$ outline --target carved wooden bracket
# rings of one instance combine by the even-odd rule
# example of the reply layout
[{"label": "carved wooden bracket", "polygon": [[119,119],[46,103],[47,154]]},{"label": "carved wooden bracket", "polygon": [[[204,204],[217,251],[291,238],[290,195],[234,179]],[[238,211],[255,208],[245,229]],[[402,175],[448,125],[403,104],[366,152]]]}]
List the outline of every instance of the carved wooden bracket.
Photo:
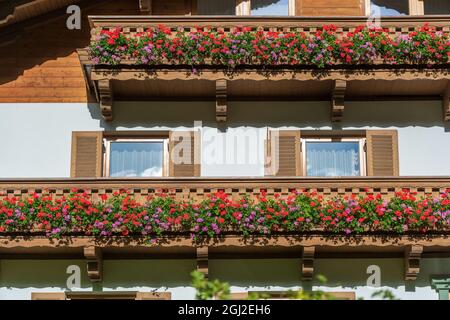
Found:
[{"label": "carved wooden bracket", "polygon": [[216,121],[219,122],[225,122],[227,119],[227,80],[222,79],[216,81]]},{"label": "carved wooden bracket", "polygon": [[87,49],[77,49],[78,56],[80,63],[82,67],[83,74],[88,92],[92,94],[95,91],[94,86],[94,82],[91,80],[90,75],[90,71],[92,67],[92,65],[91,61],[89,57],[89,54]]},{"label": "carved wooden bracket", "polygon": [[151,15],[152,13],[152,0],[139,0],[139,7],[141,12],[146,14]]},{"label": "carved wooden bracket", "polygon": [[444,117],[444,121],[450,121],[450,80],[449,80],[445,91],[443,95],[443,101],[442,99]]},{"label": "carved wooden bracket", "polygon": [[93,282],[97,282],[102,281],[103,262],[101,249],[98,247],[93,246],[89,246],[84,248],[84,255],[87,261],[87,270],[89,279]]},{"label": "carved wooden bracket", "polygon": [[98,94],[100,105],[100,106],[101,113],[106,122],[107,121],[111,121],[113,118],[113,98],[112,85],[110,80],[99,80],[97,83]]},{"label": "carved wooden bracket", "polygon": [[405,280],[412,280],[410,281],[416,280],[418,275],[420,271],[420,261],[423,250],[423,246],[417,245],[409,245],[405,250]]},{"label": "carved wooden bracket", "polygon": [[203,273],[204,273],[206,279],[207,279],[209,275],[208,260],[208,247],[199,247],[196,249],[197,259],[197,270]]},{"label": "carved wooden bracket", "polygon": [[331,112],[331,120],[334,122],[339,122],[342,120],[344,111],[344,104],[345,96],[347,85],[347,81],[343,80],[335,80],[334,85],[333,92],[332,90]]},{"label": "carved wooden bracket", "polygon": [[313,279],[314,273],[314,265],[315,251],[315,247],[313,246],[309,246],[307,247],[303,247],[302,262],[301,268],[302,278],[303,281],[310,281]]}]

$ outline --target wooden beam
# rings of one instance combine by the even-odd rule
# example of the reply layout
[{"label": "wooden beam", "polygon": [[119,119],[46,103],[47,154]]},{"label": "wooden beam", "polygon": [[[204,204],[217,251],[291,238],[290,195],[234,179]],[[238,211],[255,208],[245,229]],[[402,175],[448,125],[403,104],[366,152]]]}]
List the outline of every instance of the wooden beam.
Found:
[{"label": "wooden beam", "polygon": [[97,83],[98,96],[100,104],[100,109],[102,116],[103,117],[105,121],[112,121],[113,117],[113,98],[112,85],[110,80],[99,80]]},{"label": "wooden beam", "polygon": [[344,106],[345,96],[347,85],[347,81],[343,80],[335,80],[334,83],[334,87],[332,92],[331,111],[331,118],[332,122],[339,122],[342,120],[344,111]]},{"label": "wooden beam", "polygon": [[423,252],[423,246],[419,245],[410,245],[405,248],[405,280],[409,281],[413,281],[416,280],[418,275],[420,271],[420,262],[421,256]]},{"label": "wooden beam", "polygon": [[206,247],[199,247],[196,249],[197,261],[197,270],[203,273],[204,274],[206,279],[208,279],[209,274],[208,259],[208,247],[204,246]]},{"label": "wooden beam", "polygon": [[227,118],[227,80],[223,79],[221,79],[216,81],[216,121],[219,122],[226,122]]},{"label": "wooden beam", "polygon": [[308,246],[303,248],[302,260],[301,271],[302,281],[310,281],[313,279],[314,273],[314,268],[315,250],[315,246]]},{"label": "wooden beam", "polygon": [[97,282],[102,281],[103,263],[101,248],[96,246],[89,246],[84,248],[84,255],[87,261],[87,271],[89,279],[93,282]]},{"label": "wooden beam", "polygon": [[139,0],[139,8],[141,12],[145,14],[150,15],[152,14],[152,0]]},{"label": "wooden beam", "polygon": [[447,84],[446,89],[443,94],[442,102],[443,108],[444,117],[444,121],[450,121],[450,80],[448,80]]}]

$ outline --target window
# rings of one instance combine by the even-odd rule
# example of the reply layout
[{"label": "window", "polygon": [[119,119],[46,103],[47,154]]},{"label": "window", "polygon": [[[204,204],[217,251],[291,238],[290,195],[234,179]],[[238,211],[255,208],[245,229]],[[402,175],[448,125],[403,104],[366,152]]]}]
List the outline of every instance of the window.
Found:
[{"label": "window", "polygon": [[427,15],[435,15],[446,14],[450,14],[450,1],[448,0],[424,0],[424,13]]},{"label": "window", "polygon": [[114,177],[158,177],[167,176],[168,149],[166,139],[115,139],[113,140],[106,140],[105,167],[105,176]]},{"label": "window", "polygon": [[364,145],[364,139],[341,139],[337,141],[330,139],[304,139],[302,144],[304,157],[305,171],[307,176],[316,177],[358,176],[365,175],[365,158],[363,149]]},{"label": "window", "polygon": [[289,15],[289,0],[251,0],[251,15],[266,15],[281,16],[285,16]]},{"label": "window", "polygon": [[198,0],[198,9],[197,11],[199,15],[236,15],[236,0],[216,0],[212,1],[210,0]]},{"label": "window", "polygon": [[384,16],[390,16],[409,15],[409,0],[371,0],[370,4],[371,14],[377,16],[377,15]]}]

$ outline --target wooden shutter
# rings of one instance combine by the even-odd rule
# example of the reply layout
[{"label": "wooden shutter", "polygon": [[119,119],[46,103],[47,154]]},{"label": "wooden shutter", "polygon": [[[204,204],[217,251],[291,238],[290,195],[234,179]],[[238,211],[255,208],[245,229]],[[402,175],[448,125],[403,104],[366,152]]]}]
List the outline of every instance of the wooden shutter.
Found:
[{"label": "wooden shutter", "polygon": [[302,176],[302,160],[300,134],[300,130],[279,130],[281,131],[271,130],[267,141],[266,142],[266,158],[265,174],[268,176]]},{"label": "wooden shutter", "polygon": [[398,176],[399,174],[398,140],[398,135],[396,130],[376,130],[372,131],[370,130],[366,132],[367,143],[366,147],[367,157],[367,170],[368,176]]},{"label": "wooden shutter", "polygon": [[200,142],[200,135],[198,131],[189,131],[185,132],[177,131],[172,131],[169,135],[169,175],[173,177],[196,177],[200,176],[201,165],[200,152],[201,145]]},{"label": "wooden shutter", "polygon": [[102,167],[103,157],[102,142],[103,136],[101,131],[96,132],[72,132],[72,144],[71,167],[71,177],[75,178],[98,177],[102,177]]},{"label": "wooden shutter", "polygon": [[295,7],[295,11],[297,16],[363,16],[365,13],[365,0],[296,0]]}]

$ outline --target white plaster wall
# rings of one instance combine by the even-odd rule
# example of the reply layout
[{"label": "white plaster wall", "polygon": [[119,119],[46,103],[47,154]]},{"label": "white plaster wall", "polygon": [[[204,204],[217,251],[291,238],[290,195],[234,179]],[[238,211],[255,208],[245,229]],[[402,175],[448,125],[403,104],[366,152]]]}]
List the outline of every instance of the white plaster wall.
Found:
[{"label": "white plaster wall", "polygon": [[[403,259],[398,258],[378,259],[315,259],[315,273],[324,276],[328,279],[326,285],[314,281],[312,290],[356,292],[356,298],[372,299],[372,294],[381,289],[389,289],[398,299],[438,299],[438,293],[430,287],[432,276],[450,273],[450,259],[422,259],[419,277],[412,285],[405,286]],[[195,299],[195,291],[190,285],[190,272],[196,268],[196,260],[104,260],[104,280],[95,290],[111,291],[172,292],[172,299]],[[85,260],[0,260],[0,300],[10,299],[29,300],[32,292],[66,292],[67,266],[78,265],[82,271],[81,288],[75,288],[74,291],[93,291],[92,285],[87,278],[85,271]],[[211,259],[209,263],[210,279],[218,279],[230,283],[232,292],[297,290],[302,287],[299,270],[301,259],[235,259],[221,260]],[[368,276],[367,266],[378,265],[381,271],[381,287],[367,287]]]},{"label": "white plaster wall", "polygon": [[214,102],[118,102],[115,106],[115,120],[109,124],[102,121],[96,104],[0,104],[0,178],[65,177],[70,175],[71,132],[91,130],[179,130],[195,128],[194,121],[202,121],[203,146],[202,155],[202,176],[264,176],[264,141],[268,128],[296,128],[313,130],[348,129],[397,129],[399,134],[400,175],[450,175],[450,167],[447,162],[450,157],[450,125],[443,123],[441,106],[438,101],[398,102],[347,102],[345,111],[344,120],[341,124],[331,124],[329,120],[329,104],[324,102],[230,102],[228,120],[227,124],[218,126],[215,121]]}]

